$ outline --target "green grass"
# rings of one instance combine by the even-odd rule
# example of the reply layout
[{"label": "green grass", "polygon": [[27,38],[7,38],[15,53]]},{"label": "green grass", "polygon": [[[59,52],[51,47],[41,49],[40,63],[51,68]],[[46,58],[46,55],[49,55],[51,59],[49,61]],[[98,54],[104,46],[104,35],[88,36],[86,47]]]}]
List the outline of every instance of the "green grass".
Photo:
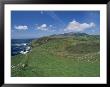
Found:
[{"label": "green grass", "polygon": [[12,64],[11,72],[11,76],[20,77],[57,77],[71,77],[69,76],[78,77],[96,77],[100,76],[100,55],[99,51],[100,51],[99,39],[95,38],[91,37],[77,37],[53,38],[49,37],[41,38],[38,40],[36,40],[32,41],[32,47],[33,47],[31,52],[25,55],[21,55],[13,56],[11,59],[11,66]]}]

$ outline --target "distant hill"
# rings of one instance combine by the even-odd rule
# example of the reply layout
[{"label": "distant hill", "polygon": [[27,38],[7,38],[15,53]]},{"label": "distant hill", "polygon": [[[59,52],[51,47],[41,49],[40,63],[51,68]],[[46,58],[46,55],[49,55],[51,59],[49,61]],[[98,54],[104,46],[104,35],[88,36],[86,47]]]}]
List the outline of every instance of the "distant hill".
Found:
[{"label": "distant hill", "polygon": [[101,35],[90,35],[86,33],[81,33],[77,32],[79,33],[69,32],[70,33],[58,34],[54,34],[46,37],[52,37],[50,38],[54,37],[52,38],[58,38],[71,37],[87,37],[98,38],[99,40],[100,36]]},{"label": "distant hill", "polygon": [[79,33],[70,32],[69,33],[59,34],[55,34],[50,36],[53,37],[62,37],[75,36],[88,36],[90,35],[85,33],[81,33],[77,32]]}]

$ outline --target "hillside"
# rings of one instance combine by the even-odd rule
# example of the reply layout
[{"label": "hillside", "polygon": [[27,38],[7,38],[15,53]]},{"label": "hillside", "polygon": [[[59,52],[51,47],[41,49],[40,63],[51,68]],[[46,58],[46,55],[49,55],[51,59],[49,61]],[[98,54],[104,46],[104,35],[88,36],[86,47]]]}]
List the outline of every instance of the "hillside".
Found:
[{"label": "hillside", "polygon": [[72,34],[74,33],[65,33],[67,34],[53,35],[49,36],[40,38],[36,40],[33,40],[31,44],[32,48],[32,51],[24,55],[20,54],[21,55],[12,56],[11,61],[11,67],[12,65],[11,72],[11,76],[24,77],[45,77],[49,76],[49,77],[53,76],[55,77],[59,76],[61,77],[65,76],[70,77],[70,76],[77,77],[81,77],[85,76],[89,77],[93,76],[100,76],[100,39],[98,35],[90,35],[83,33],[82,34],[80,33]]}]

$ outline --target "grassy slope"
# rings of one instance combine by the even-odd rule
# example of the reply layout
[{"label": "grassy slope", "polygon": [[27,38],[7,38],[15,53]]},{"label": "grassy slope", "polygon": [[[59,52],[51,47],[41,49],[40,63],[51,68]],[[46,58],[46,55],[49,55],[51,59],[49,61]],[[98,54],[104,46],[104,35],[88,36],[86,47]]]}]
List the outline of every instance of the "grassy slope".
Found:
[{"label": "grassy slope", "polygon": [[32,42],[32,44],[33,48],[31,52],[25,55],[18,55],[13,57],[15,58],[12,58],[12,67],[13,65],[11,72],[12,76],[28,76],[26,77],[32,76],[36,76],[40,77],[47,76],[84,76],[100,76],[100,66],[99,43],[99,39],[98,39],[91,37],[70,37],[66,38],[43,38],[36,41],[36,40]]}]

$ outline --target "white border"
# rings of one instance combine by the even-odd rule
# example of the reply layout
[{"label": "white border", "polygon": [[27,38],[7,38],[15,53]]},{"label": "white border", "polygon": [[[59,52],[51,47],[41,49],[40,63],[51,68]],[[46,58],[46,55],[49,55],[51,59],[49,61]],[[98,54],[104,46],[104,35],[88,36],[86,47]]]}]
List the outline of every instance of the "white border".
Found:
[{"label": "white border", "polygon": [[[107,21],[106,14],[106,4],[94,4],[96,5],[87,4],[83,5],[85,4],[80,5],[78,4],[46,4],[35,4],[37,5],[27,4],[28,5],[24,4],[20,5],[21,4],[5,4],[4,19],[5,37],[5,52],[4,50],[5,56],[4,62],[5,70],[5,84],[25,84],[23,83],[30,84],[61,84],[93,84],[106,84],[107,82],[107,55],[106,48],[107,50],[106,39],[107,30],[106,19]],[[11,64],[11,52],[10,54],[11,47],[10,43],[11,35],[10,30],[11,32],[11,10],[84,10],[88,11],[95,10],[100,10],[100,42],[100,77],[11,77],[11,72],[10,68]]]}]

